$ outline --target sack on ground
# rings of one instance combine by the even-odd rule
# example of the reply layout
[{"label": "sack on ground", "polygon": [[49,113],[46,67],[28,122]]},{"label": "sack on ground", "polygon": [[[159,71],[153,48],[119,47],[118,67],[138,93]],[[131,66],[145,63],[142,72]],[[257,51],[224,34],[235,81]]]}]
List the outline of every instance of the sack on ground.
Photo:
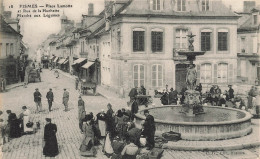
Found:
[{"label": "sack on ground", "polygon": [[167,140],[170,141],[177,141],[181,139],[181,134],[176,132],[170,131],[171,132],[166,132],[161,135]]},{"label": "sack on ground", "polygon": [[160,159],[162,156],[164,150],[162,149],[155,148],[153,149],[148,153],[149,159]]}]

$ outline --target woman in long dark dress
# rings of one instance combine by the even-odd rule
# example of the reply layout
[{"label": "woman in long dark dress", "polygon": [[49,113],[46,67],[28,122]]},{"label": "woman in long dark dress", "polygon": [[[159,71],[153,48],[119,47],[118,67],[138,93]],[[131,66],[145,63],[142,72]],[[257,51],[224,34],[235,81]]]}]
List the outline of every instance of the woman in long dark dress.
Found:
[{"label": "woman in long dark dress", "polygon": [[106,126],[106,131],[110,133],[112,139],[115,135],[115,125],[114,116],[114,112],[112,108],[112,106],[109,102],[107,106],[108,109],[106,113],[106,124],[107,128]]},{"label": "woman in long dark dress", "polygon": [[46,118],[46,120],[47,124],[45,125],[44,132],[44,137],[45,145],[43,149],[43,154],[47,157],[54,157],[59,154],[58,149],[58,145],[56,136],[57,128],[56,124],[52,124],[50,118]]},{"label": "woman in long dark dress", "polygon": [[9,117],[8,118],[8,123],[10,124],[10,128],[9,137],[12,138],[17,138],[21,137],[21,129],[20,125],[21,123],[19,119],[17,119],[17,117],[15,113],[10,113]]}]

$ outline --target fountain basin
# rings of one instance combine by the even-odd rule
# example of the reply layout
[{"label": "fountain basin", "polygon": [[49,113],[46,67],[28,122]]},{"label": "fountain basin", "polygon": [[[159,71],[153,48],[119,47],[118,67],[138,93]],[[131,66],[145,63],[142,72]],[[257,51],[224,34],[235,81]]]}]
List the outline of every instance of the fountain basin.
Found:
[{"label": "fountain basin", "polygon": [[172,105],[166,105],[168,106],[157,107],[145,109],[140,111],[136,115],[136,124],[140,126],[141,121],[146,119],[143,112],[145,110],[149,110],[150,114],[154,116],[155,120],[156,132],[157,134],[161,134],[165,132],[173,131],[181,134],[182,139],[187,140],[218,140],[234,138],[244,136],[252,132],[251,121],[252,115],[246,111],[230,108],[207,106],[203,107],[205,114],[201,114],[194,116],[187,116],[184,114],[180,113],[182,106]]}]

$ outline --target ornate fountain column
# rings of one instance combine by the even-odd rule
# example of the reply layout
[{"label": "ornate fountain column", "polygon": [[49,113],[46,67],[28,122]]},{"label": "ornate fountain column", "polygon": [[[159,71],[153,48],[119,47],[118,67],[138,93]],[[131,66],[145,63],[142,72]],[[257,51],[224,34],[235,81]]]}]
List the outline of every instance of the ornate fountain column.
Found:
[{"label": "ornate fountain column", "polygon": [[193,64],[193,60],[194,62],[196,58],[196,56],[205,54],[205,52],[199,51],[194,51],[194,45],[193,47],[194,37],[195,35],[191,34],[193,33],[191,32],[186,36],[188,36],[189,46],[189,50],[187,51],[178,51],[178,54],[181,55],[185,55],[190,63],[188,68],[187,69],[186,82],[186,86],[187,90],[185,92],[185,98],[182,111],[180,111],[188,116],[194,116],[197,114],[203,113],[204,112],[202,106],[202,104],[200,98],[200,93],[197,91],[195,91],[197,78],[197,73],[195,68],[195,64]]}]

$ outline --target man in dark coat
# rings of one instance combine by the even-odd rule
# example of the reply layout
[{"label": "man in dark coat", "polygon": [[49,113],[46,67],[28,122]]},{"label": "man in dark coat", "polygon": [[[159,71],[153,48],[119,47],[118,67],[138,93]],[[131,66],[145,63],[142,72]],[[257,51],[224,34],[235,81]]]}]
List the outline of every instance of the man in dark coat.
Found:
[{"label": "man in dark coat", "polygon": [[133,87],[129,93],[130,101],[130,103],[132,103],[138,94],[137,87],[134,88]]},{"label": "man in dark coat", "polygon": [[75,89],[78,90],[79,80],[78,76],[75,81]]},{"label": "man in dark coat", "polygon": [[49,109],[49,111],[51,111],[52,103],[54,100],[54,96],[51,88],[50,88],[48,93],[47,91],[46,97],[48,101]]},{"label": "man in dark coat", "polygon": [[69,92],[65,89],[64,88],[63,99],[63,103],[65,107],[65,110],[63,111],[68,111],[68,106],[69,96]]},{"label": "man in dark coat", "polygon": [[178,92],[177,91],[172,88],[171,87],[169,94],[169,104],[177,104],[178,96],[177,98]]},{"label": "man in dark coat", "polygon": [[229,89],[228,92],[228,96],[229,100],[233,99],[234,97],[234,88],[233,90],[232,85],[228,85]]},{"label": "man in dark coat", "polygon": [[85,108],[85,103],[82,98],[83,97],[79,96],[78,103],[78,113],[79,127],[82,133],[83,133],[83,128],[82,130],[83,122],[82,120],[85,118],[86,113]]},{"label": "man in dark coat", "polygon": [[146,117],[144,125],[143,135],[146,137],[147,142],[147,146],[148,146],[147,150],[152,150],[150,149],[154,148],[155,144],[154,137],[156,129],[155,127],[154,118],[152,115],[150,115],[148,110],[144,110],[144,114]]},{"label": "man in dark coat", "polygon": [[137,112],[138,114],[138,108],[139,110],[138,105],[138,104],[136,100],[134,100],[132,105],[131,106],[131,117],[130,117],[132,121],[134,118],[134,116]]},{"label": "man in dark coat", "polygon": [[164,93],[160,99],[162,104],[164,105],[168,105],[169,103],[168,99],[169,101],[169,94],[166,92],[164,92]]},{"label": "man in dark coat", "polygon": [[50,118],[46,118],[46,120],[47,124],[45,125],[44,132],[44,140],[45,144],[43,150],[43,155],[45,155],[45,157],[55,157],[59,153],[58,149],[58,145],[56,136],[57,128],[56,124],[52,124]]},{"label": "man in dark coat", "polygon": [[41,98],[42,97],[41,93],[40,93],[38,88],[36,88],[34,94],[34,101],[36,105],[37,110],[35,111],[40,112],[42,111],[42,107]]},{"label": "man in dark coat", "polygon": [[106,131],[109,132],[111,137],[113,138],[115,134],[115,123],[114,116],[114,112],[112,108],[112,106],[109,102],[107,106],[108,109],[106,113]]}]

